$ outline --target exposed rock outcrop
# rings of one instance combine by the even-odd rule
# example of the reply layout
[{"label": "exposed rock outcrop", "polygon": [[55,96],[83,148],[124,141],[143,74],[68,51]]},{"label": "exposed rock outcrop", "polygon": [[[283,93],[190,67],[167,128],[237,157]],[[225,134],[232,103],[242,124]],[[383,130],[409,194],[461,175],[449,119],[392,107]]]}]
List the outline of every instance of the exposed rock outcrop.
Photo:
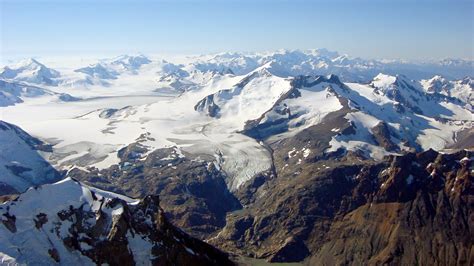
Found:
[{"label": "exposed rock outcrop", "polygon": [[471,265],[474,260],[472,249],[473,237],[474,197],[472,160],[474,153],[467,151],[461,151],[451,154],[441,154],[431,150],[422,153],[388,157],[382,162],[363,160],[350,153],[343,156],[315,162],[287,165],[283,171],[277,162],[278,177],[267,181],[260,185],[259,197],[245,210],[228,216],[226,228],[212,242],[224,249],[244,255],[275,261],[304,261],[312,265],[380,264],[429,265],[437,264],[450,265]]},{"label": "exposed rock outcrop", "polygon": [[88,171],[77,169],[70,171],[68,175],[97,187],[125,194],[132,197],[143,197],[150,194],[161,195],[161,204],[170,220],[179,227],[194,236],[204,239],[222,228],[225,224],[225,217],[227,213],[241,207],[239,201],[229,191],[225,182],[225,173],[216,168],[212,161],[215,159],[204,155],[198,156],[183,152],[175,148],[159,149],[152,152],[142,161],[141,156],[145,150],[140,144],[133,144],[119,151],[121,163],[110,168],[99,171],[95,168]]},{"label": "exposed rock outcrop", "polygon": [[0,260],[6,254],[18,263],[39,264],[57,263],[62,264],[100,265],[104,264],[115,265],[233,265],[226,254],[205,243],[191,237],[169,223],[160,206],[158,196],[147,196],[140,200],[134,200],[124,196],[86,186],[69,178],[54,184],[33,188],[13,200],[0,205],[1,222],[0,227]]}]

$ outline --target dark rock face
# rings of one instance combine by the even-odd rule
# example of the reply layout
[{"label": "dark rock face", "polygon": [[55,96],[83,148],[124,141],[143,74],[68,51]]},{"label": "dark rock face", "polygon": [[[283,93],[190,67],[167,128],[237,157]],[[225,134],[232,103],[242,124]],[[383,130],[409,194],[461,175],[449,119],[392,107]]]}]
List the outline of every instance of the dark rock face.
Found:
[{"label": "dark rock face", "polygon": [[[11,245],[15,245],[19,252],[19,256],[13,254],[20,264],[26,261],[21,254],[28,254],[26,263],[43,264],[48,261],[48,256],[55,262],[62,264],[71,262],[71,257],[86,264],[90,261],[98,265],[134,265],[138,264],[161,265],[233,265],[226,254],[207,244],[191,237],[169,223],[160,206],[158,196],[147,196],[137,202],[128,202],[124,199],[116,197],[105,198],[102,191],[94,191],[73,180],[66,180],[62,182],[73,183],[85,192],[84,197],[90,193],[91,200],[77,204],[70,198],[66,203],[75,205],[65,206],[56,213],[39,213],[32,216],[34,221],[35,229],[25,231],[26,216],[16,217],[13,213],[44,208],[48,206],[54,209],[61,208],[63,202],[56,202],[46,203],[40,194],[36,194],[38,203],[36,207],[28,204],[32,202],[28,200],[34,192],[24,196],[25,201],[22,194],[17,198],[2,205],[0,209],[2,215],[0,219],[1,223],[15,238],[15,234],[20,234],[19,238],[25,238],[25,233],[28,238],[40,239],[46,236],[47,243],[41,242],[46,246],[48,242],[50,247],[16,242],[0,244],[0,251],[8,251]],[[35,257],[30,254],[41,254],[34,247],[47,249],[47,257]],[[12,241],[8,236],[4,236],[6,241]],[[89,257],[89,261],[80,256]],[[19,225],[22,231],[16,230]],[[147,255],[140,252],[151,252]],[[2,234],[7,231],[2,230]]]},{"label": "dark rock face", "polygon": [[209,95],[197,103],[194,107],[194,110],[205,113],[211,117],[218,117],[219,115],[220,108],[214,101],[214,95]]},{"label": "dark rock face", "polygon": [[449,148],[457,149],[461,149],[465,147],[474,147],[474,128],[468,128],[466,129],[461,131],[456,134],[457,143],[452,146]]},{"label": "dark rock face", "polygon": [[296,116],[291,114],[289,107],[285,104],[281,102],[287,99],[296,98],[301,97],[301,92],[297,88],[293,88],[281,96],[271,109],[267,112],[269,112],[273,110],[277,113],[283,117],[274,121],[270,121],[263,123],[261,122],[264,118],[267,113],[262,114],[262,116],[255,120],[247,121],[242,132],[244,134],[253,138],[258,139],[264,139],[270,136],[284,132],[288,130],[288,122],[292,119],[296,118]]},{"label": "dark rock face", "polygon": [[2,182],[0,182],[0,196],[5,196],[19,193],[18,191],[11,186]]},{"label": "dark rock face", "polygon": [[101,171],[93,170],[87,172],[76,169],[70,172],[69,176],[101,188],[125,194],[132,197],[142,197],[148,194],[161,195],[161,204],[170,220],[176,225],[194,236],[204,239],[211,235],[224,226],[226,214],[241,207],[239,201],[229,191],[226,186],[224,173],[218,170],[212,162],[214,158],[192,155],[187,153],[179,154],[176,149],[172,148],[156,150],[147,156],[146,160],[140,160],[140,154],[144,152],[143,146],[132,144],[119,152],[121,163]]},{"label": "dark rock face", "polygon": [[391,140],[391,132],[388,125],[384,122],[379,122],[372,130],[373,135],[377,143],[388,151],[396,151],[398,148],[396,144]]},{"label": "dark rock face", "polygon": [[[81,225],[82,221],[77,219],[79,217],[86,217],[91,214],[84,213],[80,210],[74,210],[63,215],[64,219],[71,219],[75,221],[75,230],[78,234],[85,233],[89,238],[87,243],[94,248],[82,252],[89,257],[99,265],[105,263],[112,265],[131,265],[135,264],[133,256],[127,246],[127,233],[137,234],[145,236],[153,242],[158,242],[161,244],[153,246],[152,253],[155,257],[151,262],[154,265],[171,265],[175,264],[186,265],[232,265],[225,254],[206,244],[190,237],[174,227],[165,218],[163,210],[159,206],[159,201],[157,196],[146,196],[135,208],[125,204],[118,199],[109,203],[115,205],[120,204],[125,208],[124,213],[117,218],[114,218],[110,227],[104,226],[99,221],[94,228],[84,230]],[[73,238],[69,238],[64,241],[67,246],[72,249],[78,248],[80,251],[79,241],[85,241],[86,239],[81,240]],[[102,237],[106,236],[106,240],[98,240]],[[104,218],[99,214],[98,221]]]},{"label": "dark rock face", "polygon": [[[334,75],[327,76],[299,76],[294,78],[291,82],[291,89],[280,97],[276,102],[272,108],[263,114],[258,119],[247,121],[242,132],[243,134],[259,140],[263,140],[280,133],[287,131],[290,120],[298,118],[302,114],[292,113],[292,110],[283,102],[286,100],[301,97],[300,89],[306,87],[312,87],[322,83],[327,83],[330,93],[336,93],[332,86],[336,86],[344,91],[348,88],[340,81],[338,77]],[[267,114],[272,111],[280,115],[279,119],[262,122]],[[342,104],[347,107],[347,99],[340,97],[338,97]],[[344,108],[345,112],[348,109]]]},{"label": "dark rock face", "polygon": [[356,154],[348,153],[342,156],[328,158],[309,163],[289,164],[283,169],[282,164],[285,160],[278,151],[274,153],[278,177],[266,180],[258,188],[264,196],[255,198],[254,202],[245,209],[228,216],[226,227],[212,243],[226,250],[271,261],[300,261],[304,259],[311,265],[383,264],[398,265],[431,265],[435,264],[450,265],[472,265],[474,258],[472,251],[474,220],[474,194],[472,161],[473,153],[466,151],[443,155],[433,151],[389,157],[381,163],[362,159]]},{"label": "dark rock face", "polygon": [[286,239],[284,243],[280,249],[268,259],[271,262],[275,262],[296,261],[301,261],[305,259],[310,253],[307,247],[301,239],[295,239],[291,237]]},{"label": "dark rock face", "polygon": [[327,83],[331,83],[344,88],[346,87],[340,80],[337,75],[322,76],[324,75],[319,75],[315,76],[296,76],[292,82],[292,86],[297,88],[308,87],[312,87],[324,82]]},{"label": "dark rock face", "polygon": [[15,225],[16,220],[16,216],[6,213],[2,215],[4,217],[1,217],[1,221],[6,228],[12,233],[16,233],[17,232],[16,223]]}]

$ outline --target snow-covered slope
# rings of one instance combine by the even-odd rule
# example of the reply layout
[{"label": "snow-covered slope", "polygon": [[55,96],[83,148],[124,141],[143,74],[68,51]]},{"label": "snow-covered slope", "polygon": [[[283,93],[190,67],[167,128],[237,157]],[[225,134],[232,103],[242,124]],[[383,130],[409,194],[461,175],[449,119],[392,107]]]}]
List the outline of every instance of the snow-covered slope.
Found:
[{"label": "snow-covered slope", "polygon": [[266,139],[272,142],[284,138],[290,138],[295,134],[309,127],[319,125],[330,113],[341,112],[345,113],[346,123],[335,124],[333,128],[324,129],[324,135],[333,135],[327,152],[333,152],[339,149],[364,152],[369,157],[380,159],[385,155],[411,150],[442,149],[455,143],[459,132],[472,128],[474,119],[471,108],[455,98],[435,93],[427,95],[419,83],[410,80],[403,76],[394,76],[379,74],[367,85],[355,83],[343,83],[335,76],[301,76],[292,80],[292,89],[283,97],[267,112],[258,119],[246,122],[244,134],[261,139]]},{"label": "snow-covered slope", "polygon": [[295,134],[308,127],[321,123],[325,116],[329,113],[337,111],[343,107],[333,87],[345,87],[336,76],[299,77],[291,80],[290,85],[290,89],[280,96],[278,100],[271,106],[261,113],[257,119],[247,119],[244,130],[245,134],[255,137],[259,139],[264,139],[276,134],[283,133],[279,138],[285,138]]},{"label": "snow-covered slope", "polygon": [[197,85],[194,82],[184,79],[178,75],[174,73],[172,73],[160,77],[158,80],[158,83],[156,91],[173,94],[174,93],[181,93],[191,89],[192,87]]},{"label": "snow-covered slope", "polygon": [[101,79],[116,79],[119,74],[119,73],[115,71],[112,69],[108,69],[101,64],[99,63],[93,65],[75,70],[75,72],[78,72],[86,74],[94,78]]},{"label": "snow-covered slope", "polygon": [[38,140],[32,137],[18,127],[0,120],[0,195],[4,194],[8,194],[25,191],[28,187],[56,181],[60,177],[55,169],[46,161],[40,155],[41,151],[48,151],[48,147]]},{"label": "snow-covered slope", "polygon": [[28,99],[38,98],[45,97],[50,101],[61,101],[66,102],[80,100],[66,93],[57,93],[50,90],[26,84],[19,82],[15,82],[7,81],[0,79],[0,107],[4,107],[21,103]]},{"label": "snow-covered slope", "polygon": [[[402,151],[408,149],[425,150],[431,148],[440,150],[456,142],[456,133],[473,127],[474,118],[472,110],[459,100],[439,94],[427,94],[418,83],[409,80],[403,76],[391,76],[379,73],[369,85],[347,83],[349,90],[339,92],[342,96],[348,99],[352,111],[345,116],[352,125],[354,134],[340,135],[333,137],[330,151],[342,147],[352,150],[362,150],[374,157],[379,158],[387,154],[388,150],[387,146],[392,146],[393,151]],[[374,139],[378,136],[388,144],[381,148],[381,143]]]},{"label": "snow-covered slope", "polygon": [[268,70],[270,63],[258,68],[243,78],[231,88],[219,90],[218,92],[207,96],[196,104],[195,109],[198,111],[203,112],[212,117],[216,117],[229,123],[235,125],[236,129],[241,130],[247,121],[256,119],[269,109],[286,93],[291,89],[290,81],[272,74]]},{"label": "snow-covered slope", "polygon": [[420,81],[425,91],[429,93],[437,93],[457,98],[467,104],[474,105],[474,81],[471,77],[466,77],[460,80],[451,81],[441,76],[437,75],[432,78]]},{"label": "snow-covered slope", "polygon": [[247,74],[255,69],[261,65],[258,61],[259,56],[255,54],[231,53],[220,53],[213,55],[205,55],[199,56],[192,58],[186,68],[189,72],[194,71],[207,72],[212,71],[223,72],[223,73],[231,71],[237,75],[242,75]]},{"label": "snow-covered slope", "polygon": [[0,71],[0,78],[13,80],[18,81],[22,81],[35,84],[48,85],[53,85],[57,84],[57,80],[60,76],[60,73],[58,71],[49,68],[34,59],[28,59],[23,61],[22,61],[15,65],[11,66],[7,66],[3,67]]},{"label": "snow-covered slope", "polygon": [[23,85],[19,83],[8,82],[4,80],[0,80],[0,106],[8,106],[23,102],[22,97],[34,97],[43,96],[48,93],[48,92],[41,88],[27,85]]},{"label": "snow-covered slope", "polygon": [[133,72],[138,70],[141,66],[148,64],[152,62],[150,59],[143,55],[139,54],[140,55],[122,55],[112,59],[107,60],[103,60],[103,62],[116,69],[117,70],[129,71]]},{"label": "snow-covered slope", "polygon": [[125,74],[136,75],[139,69],[144,65],[151,63],[151,60],[142,55],[133,56],[127,55],[123,55],[118,57],[110,59],[103,59],[96,63],[82,68],[75,69],[74,72],[84,74],[86,75],[74,76],[62,80],[62,84],[69,87],[99,85],[106,86],[110,85],[111,80],[117,79],[119,75]]},{"label": "snow-covered slope", "polygon": [[152,62],[146,57],[142,55],[134,56],[127,55],[123,55],[118,57],[110,59],[104,59],[95,64],[91,65],[87,67],[81,68],[74,70],[76,72],[84,73],[94,78],[103,79],[116,79],[120,74],[127,73],[136,74],[142,65],[146,65]]},{"label": "snow-covered slope", "polygon": [[192,262],[198,265],[230,265],[226,255],[206,244],[191,238],[168,223],[159,205],[158,197],[149,196],[141,200],[136,200],[117,194],[97,189],[68,178],[56,183],[29,189],[14,200],[0,204],[0,263],[44,265],[99,265],[103,264],[116,265],[143,265],[179,263],[188,264]]}]

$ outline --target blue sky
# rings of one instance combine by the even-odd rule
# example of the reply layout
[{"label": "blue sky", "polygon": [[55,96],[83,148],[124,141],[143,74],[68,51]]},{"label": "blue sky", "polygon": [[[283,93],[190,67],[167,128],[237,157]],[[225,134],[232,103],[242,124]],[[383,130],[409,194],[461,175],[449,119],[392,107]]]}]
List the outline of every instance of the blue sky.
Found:
[{"label": "blue sky", "polygon": [[116,1],[106,0],[86,1],[66,0],[60,1],[28,0],[0,0],[1,56],[27,55],[32,56],[81,54],[162,53],[202,53],[228,51],[258,51],[284,48],[290,49],[326,48],[355,56],[370,58],[436,59],[449,57],[474,59],[474,0],[363,0],[301,1],[258,0],[248,1],[216,0],[200,1],[196,0],[180,1]]}]

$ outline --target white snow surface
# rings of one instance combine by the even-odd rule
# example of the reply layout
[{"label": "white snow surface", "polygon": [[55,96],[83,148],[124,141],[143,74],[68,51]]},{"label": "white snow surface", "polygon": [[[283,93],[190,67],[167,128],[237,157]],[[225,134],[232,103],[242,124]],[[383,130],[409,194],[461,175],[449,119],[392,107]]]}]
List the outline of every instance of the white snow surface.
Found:
[{"label": "white snow surface", "polygon": [[422,85],[424,90],[429,93],[439,93],[443,95],[450,96],[458,99],[470,106],[471,108],[474,104],[474,80],[470,77],[466,77],[460,80],[449,80],[439,75],[437,75],[429,79],[425,79],[420,82]]},{"label": "white snow surface", "polygon": [[[120,195],[87,186],[69,178],[67,178],[54,184],[44,185],[37,188],[31,188],[24,193],[15,201],[6,202],[0,205],[0,213],[5,220],[4,213],[15,216],[16,233],[12,233],[6,226],[0,226],[0,261],[10,261],[14,259],[16,263],[29,263],[33,261],[38,264],[50,265],[53,261],[48,254],[48,249],[56,248],[63,265],[95,265],[88,257],[81,255],[79,251],[69,251],[63,243],[63,238],[69,235],[68,229],[71,225],[70,221],[60,219],[57,213],[63,210],[69,210],[70,206],[77,208],[82,207],[85,211],[89,210],[94,212],[100,209],[105,213],[112,214],[118,211],[107,207],[100,201],[108,201],[114,198],[120,198],[128,204],[135,204],[137,200]],[[142,250],[141,253],[151,252],[151,246],[142,244],[136,241],[128,241],[132,250]],[[34,221],[39,213],[45,214],[48,220],[40,229],[36,228]],[[150,261],[143,256],[135,257],[137,263]],[[92,196],[91,192],[95,192],[96,200]]]},{"label": "white snow surface", "polygon": [[12,66],[4,66],[0,71],[0,78],[5,79],[13,79],[17,81],[23,81],[32,83],[37,84],[52,85],[57,84],[56,79],[60,77],[60,73],[58,71],[49,68],[34,59],[30,58],[22,61]]},{"label": "white snow surface", "polygon": [[[268,151],[255,140],[236,132],[247,119],[243,118],[237,123],[231,119],[222,122],[218,122],[195,111],[193,106],[204,96],[218,91],[222,88],[230,88],[245,77],[232,75],[215,78],[207,84],[180,96],[160,96],[149,92],[151,96],[138,96],[132,95],[96,97],[69,103],[62,103],[29,101],[19,105],[0,109],[0,119],[13,122],[33,135],[54,143],[54,155],[47,158],[57,167],[67,169],[74,165],[104,168],[119,162],[116,153],[121,148],[136,141],[144,133],[149,133],[149,138],[141,144],[153,149],[176,146],[190,152],[216,154],[222,157],[222,167],[233,178],[228,182],[231,187],[236,187],[260,172],[270,168],[271,160]],[[100,116],[103,111],[111,108],[118,109],[111,117]],[[88,92],[100,95],[105,88],[97,88]],[[260,88],[258,83],[253,88],[259,90],[261,94],[266,94],[265,88]],[[261,83],[271,84],[275,81],[260,80]],[[246,114],[253,115],[261,111],[253,112],[249,109]],[[252,108],[258,108],[258,102],[254,102]]]},{"label": "white snow surface", "polygon": [[408,141],[424,150],[431,148],[441,150],[455,142],[455,132],[474,127],[474,118],[472,110],[461,103],[440,98],[431,98],[425,95],[421,85],[402,76],[393,76],[379,73],[369,85],[354,83],[346,83],[350,91],[339,91],[340,94],[350,99],[350,105],[354,112],[347,114],[346,118],[356,127],[355,134],[347,135],[335,135],[330,142],[331,148],[327,151],[334,151],[341,147],[350,150],[360,150],[364,151],[373,158],[380,159],[391,153],[376,144],[372,136],[372,128],[381,122],[385,122],[398,136],[391,139],[401,150],[405,149],[404,142]]},{"label": "white snow surface", "polygon": [[0,183],[6,184],[12,187],[18,192],[22,192],[31,186],[38,185],[50,182],[55,181],[56,177],[54,170],[43,158],[33,145],[34,140],[25,132],[13,125],[0,121]]}]

